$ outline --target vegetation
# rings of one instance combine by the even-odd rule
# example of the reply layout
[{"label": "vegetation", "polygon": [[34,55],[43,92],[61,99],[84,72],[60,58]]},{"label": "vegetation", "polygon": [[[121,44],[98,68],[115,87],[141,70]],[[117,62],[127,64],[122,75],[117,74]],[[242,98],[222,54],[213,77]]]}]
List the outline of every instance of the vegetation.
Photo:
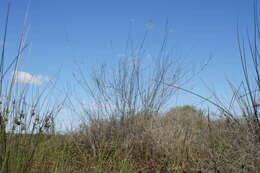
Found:
[{"label": "vegetation", "polygon": [[[9,5],[5,24],[0,64],[0,173],[75,173],[90,172],[105,173],[114,172],[131,173],[135,172],[144,173],[166,173],[191,172],[195,173],[210,172],[221,173],[232,172],[239,173],[260,172],[260,131],[258,101],[260,92],[259,53],[260,30],[256,10],[254,14],[254,29],[253,39],[248,38],[248,50],[238,33],[238,42],[244,79],[238,87],[229,82],[234,95],[229,105],[223,104],[220,99],[210,100],[198,94],[183,88],[183,84],[190,78],[185,75],[182,63],[176,61],[166,52],[167,31],[160,50],[154,59],[155,65],[143,65],[141,59],[144,55],[144,42],[134,50],[127,50],[126,57],[119,61],[117,68],[113,69],[102,66],[97,70],[101,73],[94,72],[88,79],[81,70],[76,78],[77,82],[91,98],[93,105],[82,105],[83,114],[86,121],[76,130],[62,134],[56,134],[54,119],[63,106],[63,101],[59,104],[51,103],[48,88],[40,91],[16,83],[16,74],[19,70],[20,59],[26,48],[26,32],[22,33],[17,55],[9,66],[5,67],[6,54],[5,56],[7,33],[8,29]],[[204,100],[217,107],[220,111],[214,112],[201,110],[193,106],[175,107],[167,111],[165,106],[175,95],[178,90],[183,90]],[[252,61],[252,67],[248,64],[247,49]],[[253,69],[253,75],[248,70]],[[34,91],[41,94],[32,94]],[[11,77],[6,76],[10,73]]]}]

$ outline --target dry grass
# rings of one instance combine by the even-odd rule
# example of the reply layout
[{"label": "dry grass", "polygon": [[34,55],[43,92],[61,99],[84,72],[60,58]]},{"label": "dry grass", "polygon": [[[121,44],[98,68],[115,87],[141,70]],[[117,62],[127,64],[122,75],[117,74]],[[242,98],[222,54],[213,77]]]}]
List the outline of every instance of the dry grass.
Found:
[{"label": "dry grass", "polygon": [[[138,117],[134,120],[129,121],[130,128],[119,127],[120,121],[104,121],[91,125],[83,127],[80,131],[64,135],[42,136],[42,141],[31,163],[32,168],[30,172],[100,172],[130,172],[135,172],[146,173],[159,172],[164,173],[191,172],[217,172],[245,172],[259,172],[260,168],[260,159],[259,144],[254,143],[254,136],[248,130],[246,125],[242,127],[238,128],[225,119],[213,120],[208,121],[202,112],[190,106],[181,107],[175,108],[164,114],[155,116],[149,119]],[[95,139],[95,149],[91,148],[93,140],[89,143],[89,138],[93,138],[92,134],[94,129],[96,130],[97,124],[99,124],[99,131],[94,133],[99,137]]]},{"label": "dry grass", "polygon": [[[22,33],[17,55],[8,67],[4,68],[6,42],[8,26],[9,7],[8,5],[0,65],[0,173],[82,173],[86,172],[95,173],[210,173],[253,173],[260,172],[260,154],[259,111],[256,106],[259,96],[260,87],[259,56],[259,39],[260,33],[257,19],[255,15],[255,38],[249,45],[250,52],[253,60],[255,74],[253,77],[249,76],[245,49],[238,38],[244,77],[241,86],[237,88],[232,85],[234,93],[232,104],[236,101],[243,115],[240,119],[231,110],[232,105],[222,106],[221,102],[215,102],[190,91],[189,93],[196,95],[218,107],[221,111],[216,113],[220,118],[213,117],[211,112],[204,112],[192,106],[175,107],[167,112],[163,112],[162,108],[181,86],[185,76],[177,61],[171,61],[165,49],[167,40],[167,33],[164,39],[153,69],[144,73],[144,69],[138,58],[122,61],[118,63],[118,68],[113,70],[101,68],[101,73],[92,74],[93,83],[89,85],[83,74],[80,83],[83,87],[92,97],[95,106],[95,110],[85,110],[84,114],[89,121],[81,125],[79,129],[62,135],[55,134],[55,126],[54,119],[63,105],[50,104],[48,95],[41,94],[35,98],[30,96],[31,88],[22,87],[15,83],[15,74],[19,71],[20,59],[26,47],[26,32]],[[144,53],[142,42],[137,51],[129,52],[129,57],[142,57]],[[14,71],[8,79],[5,72]]]},{"label": "dry grass", "polygon": [[[205,115],[200,111],[190,106],[181,107],[175,108],[163,115],[150,117],[149,119],[141,118],[140,114],[135,120],[130,120],[128,126],[119,126],[120,122],[116,121],[101,121],[99,125],[99,134],[103,135],[95,139],[96,148],[94,150],[90,148],[91,144],[88,143],[88,139],[92,137],[92,128],[96,129],[96,125],[83,128],[79,135],[73,139],[81,151],[92,158],[100,159],[105,162],[109,161],[112,167],[106,167],[102,170],[110,170],[114,172],[113,164],[117,163],[117,159],[121,157],[131,163],[135,170],[132,172],[180,172],[184,171],[191,172],[237,172],[241,171],[248,172],[255,172],[259,171],[260,160],[259,145],[254,143],[253,136],[247,131],[246,126],[238,128],[233,126],[226,120],[214,120],[208,121]],[[92,151],[96,151],[97,155]]]}]

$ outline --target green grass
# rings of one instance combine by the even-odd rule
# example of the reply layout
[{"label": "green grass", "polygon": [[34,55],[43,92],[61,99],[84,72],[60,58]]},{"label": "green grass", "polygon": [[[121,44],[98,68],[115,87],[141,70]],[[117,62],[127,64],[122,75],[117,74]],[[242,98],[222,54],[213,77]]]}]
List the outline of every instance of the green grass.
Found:
[{"label": "green grass", "polygon": [[[23,32],[19,43],[18,52],[10,65],[5,68],[5,59],[6,41],[8,28],[9,4],[5,22],[4,33],[0,62],[0,173],[133,173],[225,173],[229,172],[236,173],[255,173],[260,172],[260,135],[259,112],[256,101],[259,97],[260,85],[260,73],[258,68],[260,63],[259,50],[259,37],[255,38],[250,50],[255,69],[255,75],[251,76],[247,73],[248,64],[245,49],[239,42],[242,66],[245,78],[241,86],[237,88],[231,85],[234,94],[231,104],[226,106],[222,104],[218,98],[214,101],[193,92],[184,89],[175,84],[183,77],[179,68],[171,70],[176,65],[166,59],[157,59],[155,69],[142,74],[143,70],[140,63],[134,63],[131,67],[128,60],[138,60],[136,59],[128,59],[119,63],[118,68],[109,75],[102,65],[101,74],[92,75],[94,88],[83,82],[85,89],[92,94],[96,108],[84,114],[88,118],[89,122],[81,125],[79,129],[63,134],[56,134],[54,119],[63,106],[63,102],[59,104],[50,102],[51,97],[46,88],[42,91],[36,90],[37,97],[33,97],[33,88],[21,86],[15,82],[15,74],[19,71],[20,61],[26,47],[26,32]],[[216,113],[222,118],[211,118],[213,113],[200,110],[192,106],[175,107],[165,113],[160,107],[170,99],[179,88],[216,106],[220,111]],[[238,103],[239,111],[244,115],[238,118],[231,108],[234,101]],[[158,55],[164,56],[167,39],[165,39]],[[260,35],[258,25],[255,25],[255,37]],[[13,72],[10,78],[6,77],[6,72]],[[150,78],[143,78],[150,74],[155,75]],[[173,81],[167,81],[167,79],[174,77]],[[139,53],[143,52],[141,44]]]},{"label": "green grass", "polygon": [[[200,112],[191,107],[180,107],[170,111],[163,116],[148,120],[149,123],[143,122],[144,129],[138,137],[130,141],[126,145],[126,138],[116,139],[111,136],[114,139],[95,141],[97,151],[94,153],[87,140],[88,136],[84,135],[80,132],[71,134],[57,135],[21,135],[17,138],[15,135],[9,144],[13,144],[15,140],[20,141],[27,141],[31,138],[38,138],[39,143],[29,164],[27,164],[27,172],[40,173],[55,172],[59,173],[79,172],[77,173],[90,172],[102,173],[117,172],[127,173],[134,172],[146,173],[155,172],[195,172],[244,172],[259,172],[260,166],[259,144],[255,145],[250,135],[244,128],[237,129],[229,126],[227,122],[223,120],[216,120],[209,122],[205,119],[202,122]],[[14,151],[9,158],[9,172],[19,172],[26,162],[20,159],[27,158],[27,154],[32,152],[35,148],[30,142],[23,145],[18,146],[11,145]],[[184,114],[194,121],[186,127],[187,120]],[[114,133],[122,133],[119,129]]]}]

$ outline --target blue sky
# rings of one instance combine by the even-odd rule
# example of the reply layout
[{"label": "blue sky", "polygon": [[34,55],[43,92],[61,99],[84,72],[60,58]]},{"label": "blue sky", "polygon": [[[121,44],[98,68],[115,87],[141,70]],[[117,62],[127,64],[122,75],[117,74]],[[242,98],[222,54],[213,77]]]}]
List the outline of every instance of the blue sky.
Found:
[{"label": "blue sky", "polygon": [[[238,82],[241,76],[239,57],[236,40],[236,26],[238,25],[242,33],[251,29],[253,0],[216,0],[214,1],[204,0],[111,0],[107,1],[95,0],[32,0],[30,10],[28,21],[30,28],[28,38],[31,45],[24,57],[22,61],[21,71],[27,72],[31,74],[46,76],[50,78],[55,78],[59,72],[58,88],[65,89],[67,84],[74,85],[75,81],[71,74],[77,72],[76,63],[84,63],[87,70],[92,69],[98,64],[103,62],[112,63],[115,61],[111,48],[112,43],[116,53],[120,54],[124,49],[129,29],[129,23],[133,21],[132,34],[133,39],[138,45],[143,37],[148,22],[152,20],[154,24],[153,28],[149,30],[148,38],[145,45],[146,51],[152,54],[158,49],[162,41],[166,21],[168,21],[171,32],[168,46],[174,49],[174,55],[182,58],[186,58],[190,62],[198,65],[206,61],[211,55],[213,58],[208,66],[192,83],[194,90],[206,95],[208,92],[202,81],[205,81],[209,87],[213,88],[221,94],[228,95],[226,77]],[[12,0],[10,21],[8,39],[8,53],[11,58],[14,54],[18,43],[18,37],[22,30],[23,18],[27,4],[27,0]],[[3,21],[6,9],[7,0],[0,0],[0,14],[1,34],[3,30]],[[191,99],[188,95],[180,97],[179,104],[198,103],[198,99]]]}]

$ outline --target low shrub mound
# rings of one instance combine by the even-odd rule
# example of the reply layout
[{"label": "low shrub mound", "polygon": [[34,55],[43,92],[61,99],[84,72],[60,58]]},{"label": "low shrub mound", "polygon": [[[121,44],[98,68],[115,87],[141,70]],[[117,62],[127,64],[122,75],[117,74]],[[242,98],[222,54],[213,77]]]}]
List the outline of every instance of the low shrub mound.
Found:
[{"label": "low shrub mound", "polygon": [[[115,171],[115,165],[119,164],[117,160],[125,160],[126,165],[130,164],[134,172],[164,172],[168,171],[177,172],[186,171],[195,172],[199,171],[206,172],[234,172],[244,170],[251,172],[257,172],[259,169],[259,146],[255,145],[252,135],[244,128],[238,128],[230,124],[230,122],[224,119],[211,120],[201,111],[192,106],[175,107],[168,112],[161,114],[155,114],[147,117],[143,114],[139,114],[128,119],[122,123],[122,120],[102,120],[98,121],[94,124],[90,124],[83,127],[75,138],[75,143],[80,149],[84,153],[90,158],[96,160],[97,164],[101,164],[102,170],[108,170]],[[103,161],[106,163],[98,163]]]}]

